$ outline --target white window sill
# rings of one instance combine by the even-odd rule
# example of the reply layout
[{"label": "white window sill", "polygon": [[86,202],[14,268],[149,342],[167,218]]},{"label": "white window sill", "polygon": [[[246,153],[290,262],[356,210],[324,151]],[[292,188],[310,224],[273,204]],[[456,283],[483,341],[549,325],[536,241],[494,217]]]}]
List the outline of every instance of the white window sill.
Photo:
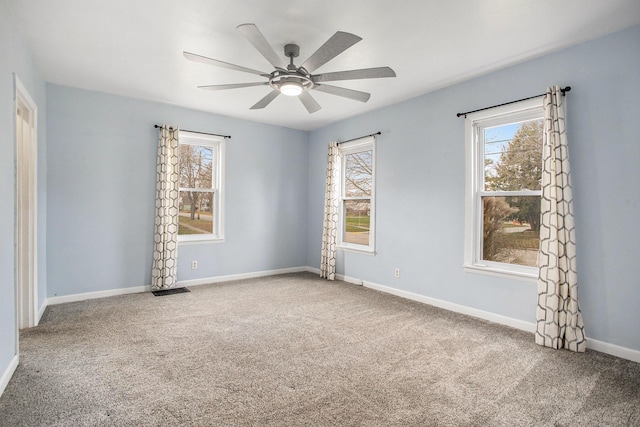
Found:
[{"label": "white window sill", "polygon": [[367,247],[363,247],[361,248],[353,246],[338,245],[336,246],[337,250],[341,250],[347,252],[351,252],[363,254],[368,255],[375,256],[375,249],[373,248]]},{"label": "white window sill", "polygon": [[480,274],[512,279],[515,279],[529,282],[536,283],[538,278],[536,272],[517,271],[515,270],[503,269],[492,266],[473,264],[466,264],[463,266],[465,272],[475,274]]},{"label": "white window sill", "polygon": [[226,242],[224,238],[207,238],[199,239],[187,240],[183,240],[179,238],[178,243],[180,245],[206,244],[211,244],[222,243]]}]

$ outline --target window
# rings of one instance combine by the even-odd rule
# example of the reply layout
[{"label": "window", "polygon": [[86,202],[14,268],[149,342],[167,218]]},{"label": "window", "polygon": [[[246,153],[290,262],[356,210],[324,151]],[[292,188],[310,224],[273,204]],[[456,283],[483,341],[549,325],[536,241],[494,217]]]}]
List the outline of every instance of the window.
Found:
[{"label": "window", "polygon": [[374,170],[375,160],[374,137],[367,137],[339,145],[341,175],[340,184],[340,230],[339,243],[340,247],[370,252],[374,252],[374,213],[375,209],[374,192],[375,175]]},{"label": "window", "polygon": [[225,139],[221,137],[185,131],[179,132],[179,242],[223,240],[224,236],[223,229],[222,207],[224,202],[223,193],[223,164]]},{"label": "window", "polygon": [[466,119],[466,150],[467,162],[465,252],[465,270],[476,271],[536,278],[539,244],[542,160],[543,113],[541,98],[529,100],[468,115]]}]

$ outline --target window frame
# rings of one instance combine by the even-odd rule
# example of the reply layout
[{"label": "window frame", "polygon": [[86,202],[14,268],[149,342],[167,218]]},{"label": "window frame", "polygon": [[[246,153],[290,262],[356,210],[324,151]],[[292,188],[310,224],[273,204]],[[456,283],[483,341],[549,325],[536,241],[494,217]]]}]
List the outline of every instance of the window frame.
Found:
[{"label": "window frame", "polygon": [[[367,136],[356,140],[343,143],[338,145],[338,152],[340,173],[339,182],[339,217],[338,226],[339,228],[337,244],[337,248],[343,250],[375,254],[375,219],[376,155],[375,142],[376,140],[374,136]],[[346,165],[345,156],[347,155],[370,150],[372,154],[371,193],[369,197],[348,197],[345,195],[346,191]],[[348,242],[344,242],[345,224],[345,210],[344,208],[346,200],[365,200],[370,199],[370,205],[369,244],[366,245]]]},{"label": "window frame", "polygon": [[[219,136],[195,132],[179,130],[179,146],[184,145],[193,145],[198,146],[211,147],[213,151],[215,174],[212,174],[212,181],[210,189],[179,187],[179,194],[183,191],[194,191],[209,192],[213,193],[213,233],[203,234],[192,234],[178,235],[178,243],[183,244],[206,243],[220,243],[224,241],[224,165],[226,138]],[[180,166],[180,157],[178,160]]]},{"label": "window frame", "polygon": [[539,268],[535,267],[484,260],[482,258],[483,212],[482,197],[493,196],[497,197],[506,196],[541,196],[541,190],[502,191],[484,191],[484,148],[481,144],[482,140],[480,134],[480,129],[544,117],[542,96],[527,100],[468,114],[465,119],[465,231],[464,262],[463,267],[465,272],[475,273],[533,281],[537,280]]}]

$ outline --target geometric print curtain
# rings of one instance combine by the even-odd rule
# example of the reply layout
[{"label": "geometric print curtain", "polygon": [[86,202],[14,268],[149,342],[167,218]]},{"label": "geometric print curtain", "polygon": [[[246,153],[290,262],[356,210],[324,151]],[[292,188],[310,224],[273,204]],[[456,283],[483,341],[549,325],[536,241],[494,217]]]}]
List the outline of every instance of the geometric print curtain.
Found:
[{"label": "geometric print curtain", "polygon": [[339,165],[338,145],[337,142],[330,142],[328,149],[325,201],[324,208],[322,241],[321,256],[320,277],[331,281],[335,280],[337,231],[339,201],[338,203]]},{"label": "geometric print curtain", "polygon": [[565,99],[559,86],[548,88],[543,102],[544,112],[542,188],[538,286],[535,343],[556,349],[564,348],[577,352],[585,352],[586,346],[583,321],[578,302],[578,286],[576,266],[576,245],[569,160],[565,123]]},{"label": "geometric print curtain", "polygon": [[152,274],[152,290],[157,290],[173,288],[177,282],[178,216],[178,129],[164,125],[160,128],[157,161],[156,211],[154,231],[154,244]]}]

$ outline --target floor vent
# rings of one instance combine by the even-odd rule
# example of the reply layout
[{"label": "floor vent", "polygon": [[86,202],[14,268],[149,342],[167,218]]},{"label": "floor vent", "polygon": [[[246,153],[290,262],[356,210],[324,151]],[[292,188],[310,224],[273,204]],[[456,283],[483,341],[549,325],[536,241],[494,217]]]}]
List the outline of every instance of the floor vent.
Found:
[{"label": "floor vent", "polygon": [[164,296],[176,294],[187,293],[191,291],[184,287],[180,288],[175,288],[162,290],[152,291],[153,295],[156,296]]}]

